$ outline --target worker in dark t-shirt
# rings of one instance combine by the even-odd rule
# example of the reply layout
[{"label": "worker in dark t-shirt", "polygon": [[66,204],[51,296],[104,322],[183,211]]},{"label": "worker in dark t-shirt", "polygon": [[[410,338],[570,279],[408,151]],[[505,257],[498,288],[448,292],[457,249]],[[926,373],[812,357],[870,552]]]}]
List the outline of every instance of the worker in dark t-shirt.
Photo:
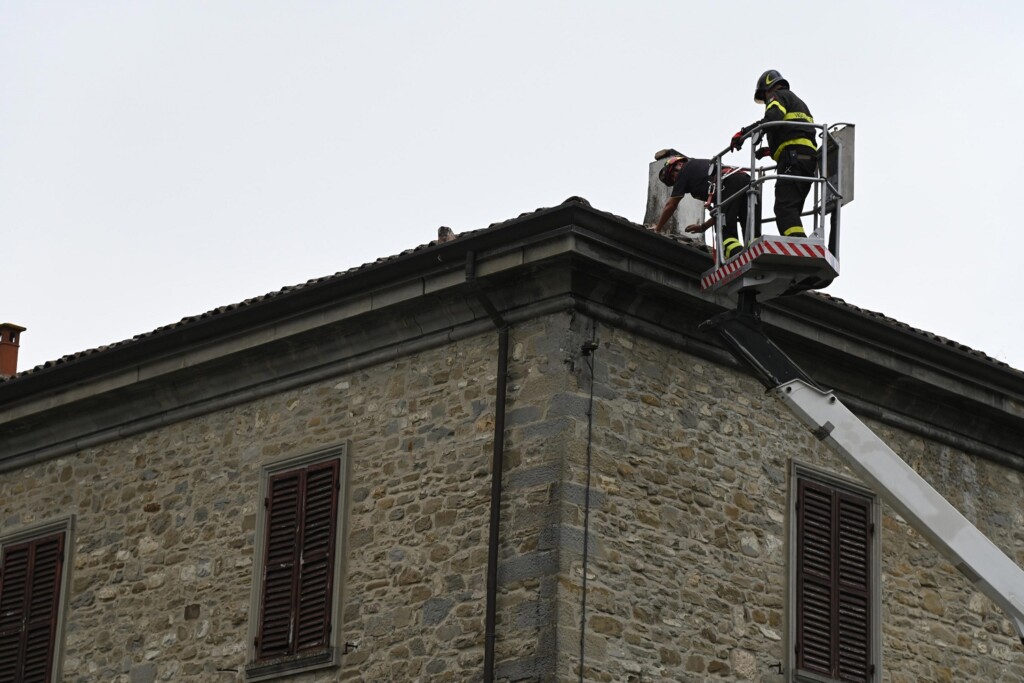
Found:
[{"label": "worker in dark t-shirt", "polygon": [[[657,232],[662,233],[683,197],[688,194],[713,206],[719,201],[714,188],[715,180],[712,163],[710,159],[692,159],[680,154],[667,157],[659,175],[660,181],[672,188],[671,195],[667,201],[657,222],[650,228]],[[719,194],[726,199],[738,195],[724,207],[725,219],[722,244],[724,258],[728,259],[743,248],[738,236],[738,226],[747,222],[747,201],[744,193],[750,182],[749,174],[726,166],[723,170],[723,192]],[[691,224],[685,228],[687,233],[703,233],[715,223],[713,218],[698,224]]]}]

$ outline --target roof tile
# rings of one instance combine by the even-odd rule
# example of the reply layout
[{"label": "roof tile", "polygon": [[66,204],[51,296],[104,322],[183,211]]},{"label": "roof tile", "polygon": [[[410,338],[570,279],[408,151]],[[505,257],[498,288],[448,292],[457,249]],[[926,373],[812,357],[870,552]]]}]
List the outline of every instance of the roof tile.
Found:
[{"label": "roof tile", "polygon": [[[56,366],[66,365],[87,357],[125,347],[173,329],[184,327],[197,321],[216,317],[229,312],[249,307],[283,295],[342,278],[441,244],[437,239],[391,256],[382,257],[371,262],[329,275],[311,279],[299,284],[286,286],[280,289],[236,303],[218,307],[212,310],[136,335],[129,339],[70,354],[23,371],[9,378],[0,378],[0,383],[33,375]],[[820,292],[810,292],[809,296],[816,296],[849,310],[947,346],[953,349],[1020,375],[1024,373],[1005,363],[960,343],[914,327],[878,312],[871,311],[848,303],[842,299]],[[490,224],[487,228],[459,233],[449,244],[486,231],[498,230],[505,225],[547,210],[553,207],[542,207],[530,212],[526,212],[513,219]],[[643,230],[643,225],[634,224],[626,218],[592,208],[590,203],[582,197],[573,196],[566,199],[563,204],[576,203],[587,207],[596,212]],[[672,235],[673,241],[695,248],[701,248],[691,240]]]}]

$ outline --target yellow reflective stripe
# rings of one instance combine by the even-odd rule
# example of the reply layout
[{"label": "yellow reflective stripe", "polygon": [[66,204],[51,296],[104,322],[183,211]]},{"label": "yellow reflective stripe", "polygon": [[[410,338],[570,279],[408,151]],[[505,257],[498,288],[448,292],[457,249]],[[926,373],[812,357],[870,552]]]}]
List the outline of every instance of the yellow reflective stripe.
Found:
[{"label": "yellow reflective stripe", "polygon": [[766,107],[766,113],[772,106],[778,107],[782,112],[785,117],[788,114],[787,109],[777,100],[772,100]]},{"label": "yellow reflective stripe", "polygon": [[795,226],[789,228],[784,231],[783,236],[805,236],[805,232],[802,226]]},{"label": "yellow reflective stripe", "polygon": [[781,143],[772,156],[773,160],[778,161],[780,153],[787,147],[795,144],[809,147],[813,151],[817,151],[817,148],[815,144],[806,138],[798,138],[796,139],[788,140]]},{"label": "yellow reflective stripe", "polygon": [[799,120],[804,121],[809,123],[813,123],[813,118],[809,115],[805,113],[801,112],[794,112],[792,113],[786,112],[784,116],[784,120]]},{"label": "yellow reflective stripe", "polygon": [[738,239],[734,238],[727,238],[723,240],[723,251],[727,259],[733,251],[741,249],[742,245]]}]

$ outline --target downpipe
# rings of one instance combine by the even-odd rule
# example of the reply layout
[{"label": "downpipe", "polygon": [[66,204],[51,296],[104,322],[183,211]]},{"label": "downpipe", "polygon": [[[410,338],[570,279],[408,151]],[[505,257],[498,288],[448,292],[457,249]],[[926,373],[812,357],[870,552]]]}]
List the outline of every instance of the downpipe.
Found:
[{"label": "downpipe", "polygon": [[486,588],[484,660],[483,683],[492,683],[494,679],[496,641],[496,610],[499,539],[503,465],[508,365],[509,326],[482,289],[476,277],[476,267],[475,254],[471,251],[466,254],[466,283],[477,297],[498,331],[498,347],[493,446],[492,460]]}]

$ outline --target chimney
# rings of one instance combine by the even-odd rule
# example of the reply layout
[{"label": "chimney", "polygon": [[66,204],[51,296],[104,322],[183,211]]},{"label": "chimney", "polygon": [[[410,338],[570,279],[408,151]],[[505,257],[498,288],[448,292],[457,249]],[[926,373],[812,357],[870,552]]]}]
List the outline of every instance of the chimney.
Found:
[{"label": "chimney", "polygon": [[16,374],[20,335],[26,328],[10,323],[0,323],[0,378],[7,378]]}]

